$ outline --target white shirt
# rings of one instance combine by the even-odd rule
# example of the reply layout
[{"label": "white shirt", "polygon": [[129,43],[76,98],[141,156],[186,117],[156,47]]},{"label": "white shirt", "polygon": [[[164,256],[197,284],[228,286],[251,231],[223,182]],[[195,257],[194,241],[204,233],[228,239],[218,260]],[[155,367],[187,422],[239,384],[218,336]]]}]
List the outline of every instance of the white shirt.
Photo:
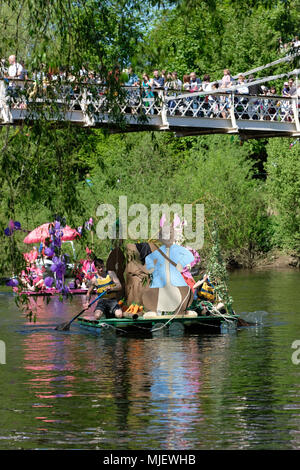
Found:
[{"label": "white shirt", "polygon": [[249,90],[247,86],[245,85],[247,84],[241,83],[239,84],[237,84],[237,92],[240,94],[249,94]]},{"label": "white shirt", "polygon": [[179,79],[178,79],[174,80],[174,81],[176,88],[177,89],[181,89],[182,87],[182,81]]},{"label": "white shirt", "polygon": [[18,63],[17,63],[10,65],[8,69],[8,76],[11,77],[18,77],[21,73],[23,71],[23,67]]},{"label": "white shirt", "polygon": [[211,91],[211,85],[213,85],[209,82],[202,82],[202,89],[205,91]]}]

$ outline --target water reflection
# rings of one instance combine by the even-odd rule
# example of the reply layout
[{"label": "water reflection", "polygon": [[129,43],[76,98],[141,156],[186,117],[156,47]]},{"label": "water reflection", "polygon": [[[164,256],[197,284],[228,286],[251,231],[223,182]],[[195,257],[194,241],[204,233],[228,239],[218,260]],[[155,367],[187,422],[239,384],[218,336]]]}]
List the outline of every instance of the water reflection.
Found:
[{"label": "water reflection", "polygon": [[[16,310],[12,297],[0,296],[1,337],[7,344],[8,364],[0,369],[1,389],[0,448],[14,448],[143,449],[282,449],[299,448],[300,400],[300,368],[291,363],[291,344],[300,334],[298,318],[295,314],[296,306],[282,300],[272,305],[272,277],[267,275],[264,287],[261,274],[251,279],[247,273],[232,280],[232,294],[236,301],[235,309],[247,312],[267,311],[267,319],[262,327],[244,329],[230,334],[174,335],[161,335],[150,338],[135,338],[117,335],[109,331],[99,334],[88,333],[74,324],[69,332],[59,332],[54,329],[55,325],[69,319],[81,309],[81,298],[75,299],[72,304],[62,304],[55,301],[48,304],[38,303],[42,312],[36,324],[31,324]],[[295,288],[295,276],[274,281],[274,297],[278,296],[278,285],[284,285],[286,290]],[[255,301],[259,285],[264,294]]]}]

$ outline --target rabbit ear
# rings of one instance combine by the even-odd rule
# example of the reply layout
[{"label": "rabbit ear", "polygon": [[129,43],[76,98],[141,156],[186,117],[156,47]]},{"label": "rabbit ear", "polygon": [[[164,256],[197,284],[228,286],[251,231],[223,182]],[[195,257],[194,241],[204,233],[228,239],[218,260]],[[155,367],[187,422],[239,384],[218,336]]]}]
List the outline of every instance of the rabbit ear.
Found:
[{"label": "rabbit ear", "polygon": [[174,217],[173,226],[175,227],[179,226],[181,222],[180,218],[177,213],[176,213]]},{"label": "rabbit ear", "polygon": [[166,216],[167,215],[163,214],[160,220],[160,227],[162,228],[166,220]]}]

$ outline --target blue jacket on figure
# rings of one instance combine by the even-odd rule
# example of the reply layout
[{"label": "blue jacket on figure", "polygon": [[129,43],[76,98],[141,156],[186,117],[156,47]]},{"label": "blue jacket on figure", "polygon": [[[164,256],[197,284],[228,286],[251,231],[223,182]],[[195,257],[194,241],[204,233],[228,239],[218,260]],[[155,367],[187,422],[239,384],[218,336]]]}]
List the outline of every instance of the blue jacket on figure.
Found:
[{"label": "blue jacket on figure", "polygon": [[[166,260],[157,249],[145,258],[145,262],[147,270],[153,271],[152,276],[151,288],[160,288],[165,286],[167,281],[167,274],[166,269],[170,269],[170,283],[174,286],[180,287],[183,286],[187,286],[186,282],[178,269]],[[164,245],[160,247],[160,250],[168,256],[171,260],[177,264],[179,263],[183,268],[194,260],[194,257],[190,251],[182,246],[174,244],[169,247],[169,252],[167,255],[167,247]],[[153,262],[157,260],[156,264]]]}]

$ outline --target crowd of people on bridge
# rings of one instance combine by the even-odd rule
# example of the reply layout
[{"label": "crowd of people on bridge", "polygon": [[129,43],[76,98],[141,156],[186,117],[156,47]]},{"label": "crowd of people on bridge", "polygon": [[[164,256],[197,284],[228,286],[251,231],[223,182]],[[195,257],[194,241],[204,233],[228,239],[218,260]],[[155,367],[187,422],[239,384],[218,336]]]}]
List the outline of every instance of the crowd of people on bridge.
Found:
[{"label": "crowd of people on bridge", "polygon": [[290,41],[284,42],[283,41],[281,37],[278,39],[279,47],[279,52],[284,55],[293,54],[298,51],[299,51],[300,45],[300,41],[298,36],[293,37]]},{"label": "crowd of people on bridge", "polygon": [[[268,87],[262,83],[255,83],[254,75],[240,73],[234,78],[228,68],[224,69],[222,78],[218,80],[212,80],[210,74],[206,73],[201,77],[194,71],[179,76],[178,72],[154,69],[151,75],[143,72],[140,77],[131,67],[122,71],[117,64],[109,73],[106,81],[87,67],[82,67],[79,73],[79,78],[83,83],[101,85],[107,85],[111,77],[122,85],[129,87],[136,87],[143,90],[144,105],[150,109],[152,115],[156,109],[150,103],[160,90],[168,95],[175,96],[181,93],[185,94],[190,93],[203,92],[211,109],[215,106],[215,112],[210,112],[210,117],[228,117],[229,101],[225,99],[218,105],[214,96],[216,92],[225,93],[235,89],[235,94],[241,95],[275,97],[282,97],[287,98],[300,96],[300,87],[291,76],[280,89],[273,85]],[[46,73],[46,66],[40,71],[32,73],[31,79],[42,83],[45,88],[52,82],[76,82],[77,78],[73,74],[62,67],[58,69],[50,69]],[[0,67],[0,77],[11,79],[27,80],[29,75],[24,62],[18,60],[14,54],[8,57],[8,64],[2,59]],[[193,97],[191,109],[198,107],[202,99]],[[291,107],[290,102],[279,103],[286,116],[285,107]],[[175,107],[174,101],[169,101],[169,108]],[[294,39],[294,45],[299,43],[298,37]]]},{"label": "crowd of people on bridge", "polygon": [[[275,95],[288,96],[290,97],[299,95],[299,91],[296,86],[293,78],[290,78],[280,90],[273,85],[270,87],[258,84],[250,85],[255,80],[253,75],[247,76],[241,73],[237,77],[233,78],[229,69],[224,69],[223,76],[220,80],[211,80],[210,74],[204,74],[202,79],[193,71],[180,77],[176,71],[170,71],[154,69],[152,74],[143,73],[141,77],[136,74],[131,67],[121,72],[119,66],[115,66],[114,70],[111,72],[118,81],[122,82],[122,85],[136,87],[143,87],[147,96],[152,98],[152,92],[156,89],[160,89],[187,92],[207,92],[220,91],[235,86],[239,94],[260,95],[274,96]],[[63,81],[67,80],[71,82],[77,79],[70,73],[67,74],[65,68],[53,69],[50,68],[47,73],[44,71],[34,72],[29,78],[29,74],[23,61],[17,61],[15,54],[8,57],[8,65],[3,58],[0,64],[0,78],[26,80],[30,78],[34,80],[41,80],[47,83],[58,80]],[[103,84],[103,81],[95,72],[83,67],[80,71],[80,77],[87,83]],[[296,37],[295,42],[300,44],[300,42]]]},{"label": "crowd of people on bridge", "polygon": [[252,74],[247,78],[243,73],[239,74],[237,78],[233,78],[229,69],[224,69],[222,80],[212,81],[209,74],[204,74],[202,79],[196,75],[196,71],[189,74],[184,74],[181,81],[176,71],[170,72],[154,70],[152,78],[144,72],[141,80],[131,67],[126,71],[128,74],[128,79],[125,83],[126,86],[141,86],[149,90],[159,89],[180,91],[185,92],[212,92],[217,90],[221,92],[223,90],[235,86],[239,94],[260,95],[265,95],[270,96],[279,95],[292,97],[297,95],[297,88],[294,79],[292,78],[285,82],[283,88],[280,90],[273,85],[269,88],[266,86],[258,84],[251,84],[255,79]]}]

